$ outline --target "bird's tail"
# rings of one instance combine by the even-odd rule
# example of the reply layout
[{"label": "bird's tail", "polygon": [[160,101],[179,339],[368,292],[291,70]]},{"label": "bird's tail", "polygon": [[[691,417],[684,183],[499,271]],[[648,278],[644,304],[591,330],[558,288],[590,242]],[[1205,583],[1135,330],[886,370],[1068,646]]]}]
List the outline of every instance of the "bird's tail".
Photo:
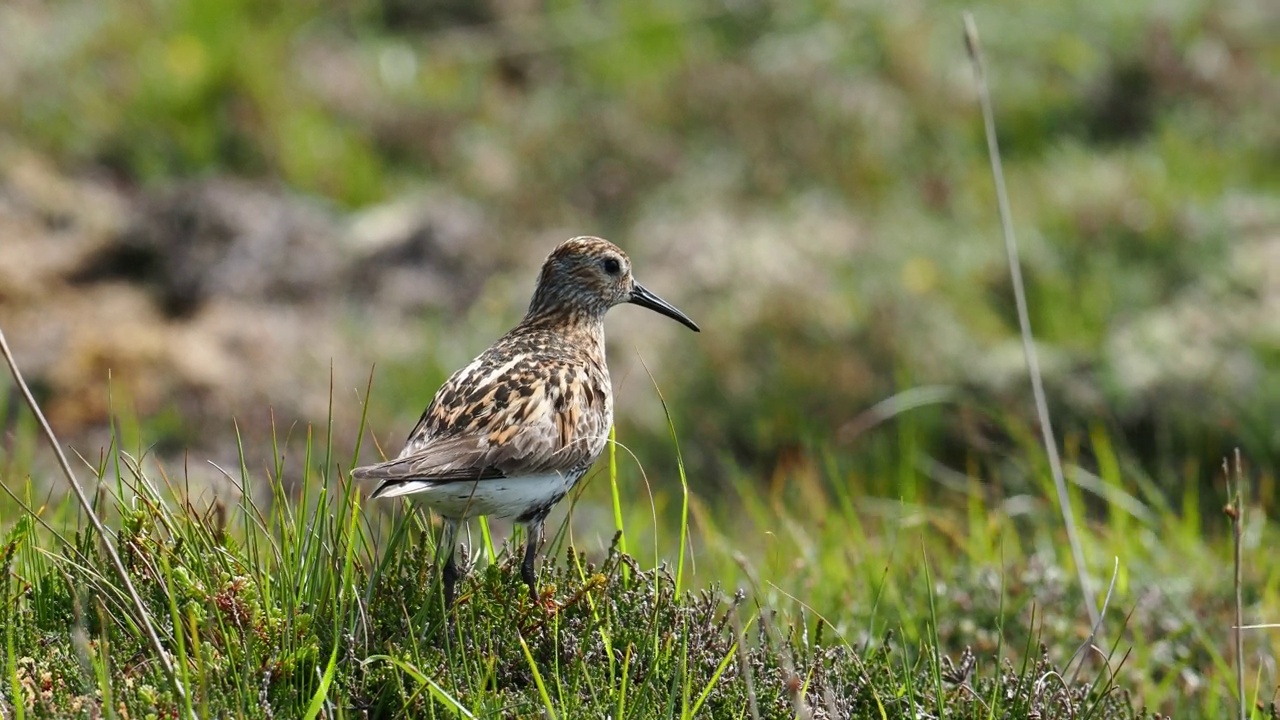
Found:
[{"label": "bird's tail", "polygon": [[392,498],[422,492],[430,489],[434,483],[418,480],[387,480],[380,485],[369,495],[370,499],[385,498]]}]

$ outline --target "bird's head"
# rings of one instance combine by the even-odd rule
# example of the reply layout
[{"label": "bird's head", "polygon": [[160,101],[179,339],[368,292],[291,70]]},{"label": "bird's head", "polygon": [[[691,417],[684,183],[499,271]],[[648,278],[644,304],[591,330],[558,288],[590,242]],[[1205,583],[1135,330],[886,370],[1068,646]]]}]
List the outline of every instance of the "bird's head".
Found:
[{"label": "bird's head", "polygon": [[596,237],[580,236],[563,242],[552,251],[543,264],[527,317],[584,314],[595,321],[601,319],[610,307],[625,303],[640,305],[678,321],[696,332],[700,329],[688,316],[638,283],[633,276],[630,258],[612,242]]}]

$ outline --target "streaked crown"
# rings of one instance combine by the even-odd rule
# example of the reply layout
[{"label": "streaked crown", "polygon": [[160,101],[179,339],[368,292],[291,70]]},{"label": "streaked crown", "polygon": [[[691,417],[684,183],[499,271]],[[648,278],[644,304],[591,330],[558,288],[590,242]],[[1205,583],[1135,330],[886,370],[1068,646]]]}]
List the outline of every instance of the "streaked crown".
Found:
[{"label": "streaked crown", "polygon": [[543,264],[524,324],[570,321],[602,322],[605,314],[613,306],[624,303],[634,303],[668,316],[697,331],[698,327],[687,316],[640,285],[633,277],[631,263],[626,253],[609,241],[597,237],[581,236],[564,241],[552,251]]},{"label": "streaked crown", "polygon": [[570,239],[557,246],[544,261],[529,310],[530,315],[552,312],[583,312],[589,315],[603,317],[609,308],[629,300],[634,284],[629,257],[610,241],[595,237],[584,236]]}]

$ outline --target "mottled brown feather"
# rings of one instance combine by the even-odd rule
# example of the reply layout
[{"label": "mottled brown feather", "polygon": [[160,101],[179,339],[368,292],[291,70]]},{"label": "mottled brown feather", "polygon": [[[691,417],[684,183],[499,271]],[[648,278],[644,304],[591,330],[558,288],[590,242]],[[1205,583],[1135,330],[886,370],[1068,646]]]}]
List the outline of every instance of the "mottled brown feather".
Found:
[{"label": "mottled brown feather", "polygon": [[[559,473],[572,484],[587,470],[604,449],[613,416],[611,384],[605,362],[603,320],[608,309],[645,291],[634,283],[626,255],[614,245],[598,238],[582,237],[563,242],[545,260],[526,317],[496,343],[446,381],[418,421],[397,459],[353,470],[354,478],[382,481],[373,497],[408,483],[428,483],[431,487],[452,483],[512,479]],[[610,271],[604,261],[615,263]]]},{"label": "mottled brown feather", "polygon": [[612,401],[608,374],[603,359],[603,338],[596,332],[561,333],[547,327],[517,327],[444,383],[410,435],[398,458],[354,471],[356,479],[382,480],[384,484],[420,480],[441,483],[513,477],[559,471],[567,474],[584,472],[603,450],[612,421]]}]

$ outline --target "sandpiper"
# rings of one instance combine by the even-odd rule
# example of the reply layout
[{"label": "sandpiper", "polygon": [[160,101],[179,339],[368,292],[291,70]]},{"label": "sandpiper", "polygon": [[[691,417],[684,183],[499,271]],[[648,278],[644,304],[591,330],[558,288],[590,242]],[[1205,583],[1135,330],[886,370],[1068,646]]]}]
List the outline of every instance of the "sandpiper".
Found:
[{"label": "sandpiper", "polygon": [[427,407],[396,459],[353,470],[355,479],[381,481],[370,497],[396,497],[413,494],[444,518],[444,534],[438,551],[446,554],[442,575],[445,604],[451,606],[458,574],[454,556],[457,524],[476,515],[513,519],[525,527],[527,538],[520,575],[537,601],[535,557],[546,515],[588,470],[604,449],[613,419],[612,390],[605,359],[604,316],[612,306],[633,303],[675,319],[696,332],[700,329],[688,316],[635,281],[628,256],[614,244],[597,237],[575,237],[557,246],[544,261],[527,313],[519,324],[445,382]]}]

